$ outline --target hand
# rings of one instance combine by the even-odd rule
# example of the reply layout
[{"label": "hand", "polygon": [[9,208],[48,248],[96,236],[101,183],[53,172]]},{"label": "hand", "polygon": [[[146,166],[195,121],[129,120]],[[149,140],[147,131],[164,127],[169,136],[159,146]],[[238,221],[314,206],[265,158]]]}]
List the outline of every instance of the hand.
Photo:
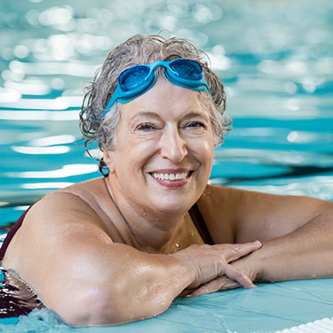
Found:
[{"label": "hand", "polygon": [[261,242],[252,242],[254,243],[236,244],[200,245],[193,245],[184,250],[178,252],[170,255],[185,263],[193,274],[193,279],[191,284],[185,289],[196,289],[195,295],[200,295],[204,293],[220,290],[225,285],[226,289],[234,288],[238,286],[242,286],[246,288],[251,288],[255,287],[250,278],[239,269],[233,266],[231,263],[236,261],[259,249],[261,246]]},{"label": "hand", "polygon": [[[215,279],[204,284],[200,286],[194,290],[187,290],[181,295],[188,297],[193,297],[211,293],[222,290],[226,290],[238,288],[243,286],[241,284],[230,278],[224,275],[225,276],[220,276]],[[253,281],[260,276],[259,271],[256,267],[255,261],[253,259],[256,253],[252,252],[252,253],[242,257],[237,260],[232,262],[231,265],[239,271],[251,281]],[[254,284],[253,287],[257,287]]]}]

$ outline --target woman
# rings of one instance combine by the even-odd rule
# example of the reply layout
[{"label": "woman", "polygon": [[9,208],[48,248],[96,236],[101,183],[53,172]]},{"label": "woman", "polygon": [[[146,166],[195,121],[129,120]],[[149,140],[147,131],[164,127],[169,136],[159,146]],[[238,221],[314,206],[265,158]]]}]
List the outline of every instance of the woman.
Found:
[{"label": "woman", "polygon": [[213,148],[222,142],[229,125],[224,120],[225,96],[222,83],[203,60],[204,55],[186,40],[175,38],[165,40],[159,36],[140,36],[136,35],[117,47],[109,54],[88,93],[81,114],[81,128],[88,141],[96,140],[103,152],[100,168],[104,172],[104,177],[77,184],[48,195],[32,206],[17,231],[11,234],[2,250],[4,267],[14,269],[31,287],[47,307],[54,310],[72,325],[113,325],[155,316],[166,310],[176,296],[182,295],[194,296],[237,287],[254,288],[254,278],[269,281],[333,276],[333,207],[333,203],[305,197],[280,196],[207,185],[213,161]]}]

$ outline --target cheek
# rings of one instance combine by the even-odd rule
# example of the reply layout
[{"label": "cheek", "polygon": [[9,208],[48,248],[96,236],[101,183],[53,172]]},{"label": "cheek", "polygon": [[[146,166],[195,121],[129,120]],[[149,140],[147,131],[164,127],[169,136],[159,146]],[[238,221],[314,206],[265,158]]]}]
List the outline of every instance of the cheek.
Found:
[{"label": "cheek", "polygon": [[206,141],[200,141],[202,142],[198,143],[192,147],[194,149],[191,149],[191,153],[196,161],[200,164],[200,178],[201,176],[203,181],[208,181],[209,178],[211,173],[214,157],[214,146],[208,142]]},{"label": "cheek", "polygon": [[145,165],[152,155],[152,148],[148,145],[141,144],[137,144],[131,145],[130,143],[127,145],[125,145],[119,149],[120,154],[114,154],[113,158],[115,159],[113,163],[114,167],[114,172],[118,174],[118,175],[122,175],[126,174],[126,177],[130,177],[130,175],[138,174],[143,169]]},{"label": "cheek", "polygon": [[210,143],[206,143],[202,149],[202,159],[206,162],[203,162],[207,168],[207,173],[209,179],[211,173],[214,157],[214,145]]},{"label": "cheek", "polygon": [[214,156],[214,145],[213,138],[209,136],[210,137],[204,138],[195,143],[194,148],[199,158],[200,155],[200,159],[205,160],[206,160],[206,162],[211,164]]}]

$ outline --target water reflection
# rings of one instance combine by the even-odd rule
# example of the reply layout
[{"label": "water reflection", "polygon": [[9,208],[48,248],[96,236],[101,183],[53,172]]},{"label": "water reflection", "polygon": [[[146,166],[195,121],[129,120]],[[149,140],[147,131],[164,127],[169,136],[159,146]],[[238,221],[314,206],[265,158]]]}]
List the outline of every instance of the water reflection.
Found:
[{"label": "water reflection", "polygon": [[0,120],[38,120],[61,121],[78,120],[79,110],[69,110],[65,112],[57,111],[41,111],[43,110],[35,111],[30,111],[38,108],[43,109],[47,108],[56,110],[63,109],[64,104],[65,106],[69,105],[65,102],[59,101],[61,102],[57,104],[54,100],[32,100],[26,101],[22,100],[14,104],[6,103],[7,105],[11,105],[17,107],[18,109],[20,105],[24,109],[30,106],[31,110],[10,110],[8,109],[0,110]]},{"label": "water reflection", "polygon": [[78,175],[82,175],[92,173],[98,171],[98,165],[80,164],[75,164],[73,165],[64,165],[61,169],[44,171],[14,172],[8,172],[5,176],[12,178],[33,178],[37,179],[50,178],[64,178],[73,176]]},{"label": "water reflection", "polygon": [[[27,75],[36,75],[40,76],[53,75],[63,75],[83,77],[91,77],[93,72],[97,69],[97,65],[93,65],[71,62],[50,62],[26,63],[16,60],[9,63],[10,75],[18,75],[20,79]],[[6,71],[1,74],[3,75],[7,75]],[[5,78],[11,78],[11,76],[5,76]]]},{"label": "water reflection", "polygon": [[[100,1],[92,6],[90,1],[78,0],[57,2],[38,0],[16,2],[0,1],[0,121],[0,151],[2,155],[0,196],[4,202],[28,202],[45,193],[47,189],[57,188],[98,175],[96,162],[85,154],[79,133],[77,120],[82,101],[83,89],[93,78],[94,73],[111,48],[134,33],[155,33],[162,30],[165,36],[178,35],[190,39],[208,52],[212,66],[224,80],[228,98],[227,109],[234,119],[234,129],[227,137],[223,146],[217,149],[212,180],[224,184],[251,186],[251,178],[259,186],[266,186],[265,182],[275,184],[280,181],[299,183],[299,179],[333,173],[332,149],[333,104],[332,91],[333,59],[332,52],[333,29],[331,19],[333,4],[330,0],[316,1],[246,1],[240,0],[212,1],[194,0]],[[95,159],[101,156],[97,148],[92,146],[92,154]],[[292,187],[283,187],[287,191],[295,191]],[[298,186],[297,191],[308,190]],[[313,190],[311,195],[321,195]],[[309,186],[315,186],[314,179]]]},{"label": "water reflection", "polygon": [[28,190],[35,189],[55,189],[53,190],[59,189],[70,186],[71,185],[75,183],[67,182],[46,182],[42,183],[38,182],[39,183],[23,183],[21,186],[22,189],[30,189]]},{"label": "water reflection", "polygon": [[[300,152],[283,150],[253,149],[219,149],[215,151],[215,164],[219,163],[223,164],[229,161],[240,161],[246,163],[256,163],[260,165],[283,166],[304,166],[308,167],[309,166],[329,168],[333,165],[333,156],[323,153],[322,154],[313,152]],[[246,169],[242,175],[246,174]]]},{"label": "water reflection", "polygon": [[[38,21],[41,25],[46,26],[55,26],[56,30],[68,31],[72,30],[71,22],[73,22],[73,17],[74,11],[72,7],[68,6],[63,6],[65,7],[52,7],[38,14]],[[29,12],[26,14],[29,15]]]},{"label": "water reflection", "polygon": [[[304,195],[321,199],[326,200],[333,200],[332,195],[333,181],[332,176],[318,176],[316,177],[304,177],[303,179],[297,178],[282,179],[278,180],[262,181],[255,180],[255,182],[246,182],[233,185],[234,187],[249,190],[276,194],[280,194],[282,195],[287,193],[291,195]],[[228,182],[228,179],[213,178],[210,181],[211,184],[221,184],[221,182]]]},{"label": "water reflection", "polygon": [[26,154],[36,155],[43,154],[64,154],[69,152],[70,148],[65,146],[49,147],[33,147],[15,146],[11,146],[12,150],[19,153]]}]

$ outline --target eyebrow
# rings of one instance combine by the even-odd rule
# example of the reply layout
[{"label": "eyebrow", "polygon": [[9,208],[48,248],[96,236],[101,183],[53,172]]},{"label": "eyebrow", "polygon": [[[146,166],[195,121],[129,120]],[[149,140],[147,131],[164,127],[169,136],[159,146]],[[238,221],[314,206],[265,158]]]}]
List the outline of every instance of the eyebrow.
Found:
[{"label": "eyebrow", "polygon": [[[134,117],[130,119],[131,122],[137,119],[137,118],[146,117],[161,118],[159,114],[155,112],[151,111],[146,111],[133,116]],[[201,112],[197,112],[193,111],[184,116],[183,118],[185,119],[194,117],[198,117],[206,119],[207,121],[211,118],[210,117],[208,113]]]},{"label": "eyebrow", "polygon": [[184,118],[200,117],[205,119],[208,120],[210,119],[210,115],[208,113],[200,112],[194,112],[194,111],[187,114],[186,114]]},{"label": "eyebrow", "polygon": [[155,112],[151,111],[147,111],[134,115],[131,119],[131,121],[137,119],[135,118],[145,117],[149,117],[160,118],[159,114]]}]

